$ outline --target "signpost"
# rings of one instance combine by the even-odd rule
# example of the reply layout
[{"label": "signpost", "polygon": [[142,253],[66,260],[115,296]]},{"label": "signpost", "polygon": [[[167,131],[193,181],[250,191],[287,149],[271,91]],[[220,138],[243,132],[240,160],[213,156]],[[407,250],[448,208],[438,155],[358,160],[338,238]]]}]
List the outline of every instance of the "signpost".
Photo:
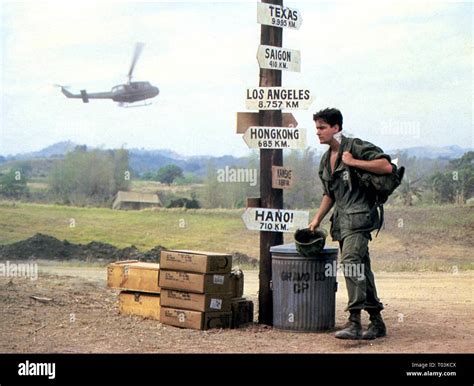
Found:
[{"label": "signpost", "polygon": [[296,109],[308,109],[312,102],[313,98],[309,89],[286,88],[280,87],[261,87],[257,88],[251,88],[247,89],[246,100],[246,106],[248,109],[269,110]]},{"label": "signpost", "polygon": [[271,232],[295,232],[297,229],[306,227],[309,220],[309,212],[303,211],[284,210],[263,208],[247,208],[242,217],[243,220],[249,230],[255,230]]},{"label": "signpost", "polygon": [[257,52],[257,58],[260,68],[272,69],[279,70],[286,70],[296,72],[300,72],[300,61],[301,63],[300,51],[296,50],[289,49],[269,46],[265,45],[260,45]]},{"label": "signpost", "polygon": [[243,137],[244,140],[250,148],[271,149],[291,149],[306,148],[306,129],[300,128],[272,127],[259,127],[249,127]]},{"label": "signpost", "polygon": [[272,189],[291,189],[294,184],[293,174],[293,170],[288,168],[276,166],[272,166]]},{"label": "signpost", "polygon": [[258,3],[257,15],[257,19],[258,23],[271,26],[285,28],[295,29],[299,29],[302,23],[302,18],[298,10],[280,6],[274,4]]},{"label": "signpost", "polygon": [[237,133],[244,133],[244,141],[252,148],[260,148],[260,198],[248,199],[248,207],[242,217],[248,229],[260,231],[259,293],[258,299],[259,307],[259,323],[273,325],[273,303],[271,286],[272,274],[272,264],[270,247],[283,244],[283,232],[293,232],[298,228],[306,227],[309,220],[309,212],[283,210],[283,189],[289,188],[292,183],[292,170],[283,167],[283,148],[301,148],[306,146],[306,129],[296,128],[297,123],[293,116],[281,111],[289,109],[308,109],[312,101],[311,90],[281,87],[282,79],[282,70],[300,72],[300,51],[282,48],[282,28],[298,29],[301,25],[302,19],[299,10],[283,7],[283,0],[262,0],[257,9],[257,20],[261,25],[260,45],[256,54],[260,68],[259,87],[247,89],[246,104],[247,109],[260,111],[257,113],[237,113]]}]

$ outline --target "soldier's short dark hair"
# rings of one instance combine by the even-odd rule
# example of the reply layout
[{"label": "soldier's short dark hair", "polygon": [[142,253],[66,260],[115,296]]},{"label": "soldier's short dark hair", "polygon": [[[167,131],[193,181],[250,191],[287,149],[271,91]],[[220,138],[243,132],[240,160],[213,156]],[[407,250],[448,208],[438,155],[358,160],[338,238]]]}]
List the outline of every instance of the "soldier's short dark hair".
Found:
[{"label": "soldier's short dark hair", "polygon": [[313,115],[313,119],[314,121],[318,120],[322,120],[331,126],[338,124],[341,132],[343,125],[343,118],[342,114],[338,109],[332,108],[327,108],[325,109],[320,111]]}]

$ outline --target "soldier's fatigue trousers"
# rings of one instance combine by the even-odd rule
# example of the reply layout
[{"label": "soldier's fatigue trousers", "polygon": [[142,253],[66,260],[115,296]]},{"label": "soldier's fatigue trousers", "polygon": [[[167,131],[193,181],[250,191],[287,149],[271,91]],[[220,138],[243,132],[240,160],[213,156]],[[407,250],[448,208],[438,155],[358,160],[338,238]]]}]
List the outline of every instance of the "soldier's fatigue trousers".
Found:
[{"label": "soldier's fatigue trousers", "polygon": [[341,250],[341,261],[348,293],[349,300],[346,311],[369,309],[375,309],[382,310],[384,307],[377,295],[374,277],[371,267],[368,245],[370,235],[363,233],[354,233],[347,236],[339,242]]}]

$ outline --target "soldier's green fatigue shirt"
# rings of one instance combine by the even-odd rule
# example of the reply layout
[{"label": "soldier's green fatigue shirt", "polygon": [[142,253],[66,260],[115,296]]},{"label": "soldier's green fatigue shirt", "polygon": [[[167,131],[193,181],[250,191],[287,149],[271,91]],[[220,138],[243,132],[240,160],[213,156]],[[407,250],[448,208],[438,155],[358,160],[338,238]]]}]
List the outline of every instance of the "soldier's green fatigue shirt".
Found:
[{"label": "soldier's green fatigue shirt", "polygon": [[358,178],[354,173],[354,168],[347,167],[342,161],[342,155],[343,151],[349,151],[355,159],[368,161],[383,158],[391,161],[390,156],[383,153],[382,149],[369,142],[355,138],[351,141],[343,135],[340,145],[333,173],[331,173],[330,158],[330,148],[321,158],[319,173],[323,186],[324,194],[329,196],[334,202],[330,233],[334,241],[339,241],[341,249],[341,260],[349,296],[349,300],[347,310],[366,309],[372,308],[383,309],[383,306],[377,296],[373,274],[370,265],[370,258],[368,250],[368,242],[371,238],[370,232],[379,228],[380,219],[373,194],[365,189],[359,182]]}]

